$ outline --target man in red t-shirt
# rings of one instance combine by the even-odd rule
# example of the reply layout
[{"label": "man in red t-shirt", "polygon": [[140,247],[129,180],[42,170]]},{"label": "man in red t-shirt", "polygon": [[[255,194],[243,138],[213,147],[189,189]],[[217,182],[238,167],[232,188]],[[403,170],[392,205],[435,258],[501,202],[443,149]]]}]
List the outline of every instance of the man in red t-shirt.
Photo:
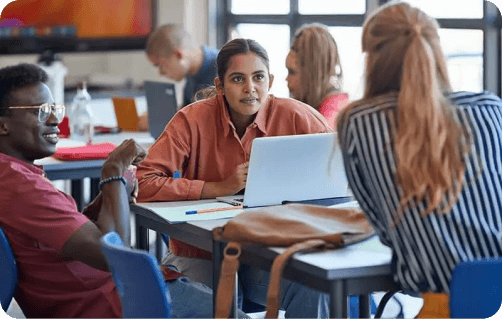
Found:
[{"label": "man in red t-shirt", "polygon": [[[129,243],[129,205],[125,182],[121,177],[128,166],[139,164],[146,155],[146,151],[132,140],[127,140],[111,152],[101,171],[101,192],[96,198],[82,213],[78,212],[74,200],[69,196],[58,190],[46,179],[42,168],[34,165],[34,160],[54,154],[58,140],[58,125],[64,115],[62,106],[55,105],[50,91],[46,84],[47,74],[37,66],[30,63],[0,69],[0,221],[14,252],[19,272],[18,287],[15,297],[26,317],[121,317],[122,311],[119,297],[100,248],[100,237],[107,232],[116,231],[125,243]],[[212,317],[212,291],[201,284],[191,282],[180,273],[166,269],[164,273],[172,300],[172,315],[178,317]]]}]

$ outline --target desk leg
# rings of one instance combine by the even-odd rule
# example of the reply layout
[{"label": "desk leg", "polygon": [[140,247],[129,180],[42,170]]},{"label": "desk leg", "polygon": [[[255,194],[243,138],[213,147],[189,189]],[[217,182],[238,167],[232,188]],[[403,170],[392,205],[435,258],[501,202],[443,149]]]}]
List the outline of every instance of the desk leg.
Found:
[{"label": "desk leg", "polygon": [[84,203],[83,184],[83,179],[79,179],[77,180],[71,180],[71,195],[74,199],[76,203],[78,211],[82,211]]},{"label": "desk leg", "polygon": [[347,303],[348,297],[346,289],[346,284],[345,280],[336,280],[331,283],[330,292],[330,318],[348,318],[348,308]]},{"label": "desk leg", "polygon": [[160,264],[164,255],[164,243],[160,232],[156,232],[155,252],[155,254],[156,258],[159,263]]},{"label": "desk leg", "polygon": [[99,185],[100,179],[98,178],[91,178],[90,181],[91,192],[90,193],[90,200],[92,201],[99,193]]},{"label": "desk leg", "polygon": [[213,239],[213,257],[212,255],[213,261],[213,316],[214,318],[216,307],[216,298],[219,280],[220,271],[221,267],[223,254],[224,245],[223,243]]},{"label": "desk leg", "polygon": [[149,251],[148,229],[143,226],[142,225],[142,218],[139,214],[135,214],[135,222],[136,244],[136,248],[144,250]]},{"label": "desk leg", "polygon": [[362,295],[359,295],[359,317],[362,318],[371,318],[371,294],[366,294]]}]

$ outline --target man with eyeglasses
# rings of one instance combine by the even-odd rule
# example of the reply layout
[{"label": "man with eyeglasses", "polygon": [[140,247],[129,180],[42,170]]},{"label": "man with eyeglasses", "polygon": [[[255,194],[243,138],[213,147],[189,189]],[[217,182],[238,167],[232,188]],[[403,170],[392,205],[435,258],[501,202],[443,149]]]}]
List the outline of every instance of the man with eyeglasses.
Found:
[{"label": "man with eyeglasses", "polygon": [[[35,64],[22,64],[0,69],[0,225],[4,230],[15,256],[19,273],[18,286],[15,297],[26,317],[62,317],[66,318],[85,317],[122,317],[120,300],[100,247],[100,236],[111,231],[116,231],[125,243],[129,243],[130,230],[129,219],[129,205],[123,175],[125,169],[132,164],[136,165],[144,159],[147,152],[132,140],[126,140],[111,153],[103,165],[101,173],[100,193],[92,203],[79,213],[72,198],[57,189],[46,179],[42,168],[33,164],[34,160],[53,155],[58,141],[58,125],[64,115],[64,106],[54,104],[52,95],[46,84],[48,74]],[[162,269],[169,278],[176,278],[166,282],[172,299],[171,314],[175,317],[212,317],[212,293],[209,288],[189,280],[181,274],[169,269]]]}]

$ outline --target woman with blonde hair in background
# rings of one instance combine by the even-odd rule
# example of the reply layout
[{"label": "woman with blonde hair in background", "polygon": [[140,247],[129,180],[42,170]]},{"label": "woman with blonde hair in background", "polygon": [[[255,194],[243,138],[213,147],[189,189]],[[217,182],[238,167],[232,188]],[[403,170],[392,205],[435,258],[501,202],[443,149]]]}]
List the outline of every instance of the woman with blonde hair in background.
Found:
[{"label": "woman with blonde hair in background", "polygon": [[337,128],[350,186],[363,211],[367,214],[383,242],[393,249],[394,279],[405,289],[423,292],[424,306],[419,317],[437,317],[448,316],[449,286],[453,269],[462,261],[502,256],[502,217],[502,164],[500,156],[502,152],[502,101],[492,93],[451,92],[444,56],[440,46],[437,22],[420,10],[402,2],[394,3],[379,8],[363,25],[362,49],[366,53],[365,90],[363,99],[350,104],[341,111],[337,120]]},{"label": "woman with blonde hair in background", "polygon": [[322,114],[326,119],[330,127],[334,128],[336,115],[348,102],[348,94],[341,92],[342,84],[342,72],[337,45],[333,37],[325,25],[317,23],[313,23],[304,25],[296,31],[290,51],[286,59],[286,66],[288,70],[287,82],[291,97],[305,103],[310,105]]}]

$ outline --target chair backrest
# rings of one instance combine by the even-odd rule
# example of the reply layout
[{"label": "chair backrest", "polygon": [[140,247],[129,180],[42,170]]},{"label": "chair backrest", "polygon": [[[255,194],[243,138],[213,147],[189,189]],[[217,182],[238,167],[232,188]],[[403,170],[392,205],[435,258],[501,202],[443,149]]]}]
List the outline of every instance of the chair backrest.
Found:
[{"label": "chair backrest", "polygon": [[452,274],[452,279],[450,285],[450,314],[452,318],[487,318],[492,316],[500,309],[502,301],[502,257],[495,259],[491,259],[463,262],[456,266]]},{"label": "chair backrest", "polygon": [[4,311],[7,311],[16,289],[17,285],[18,278],[18,274],[17,267],[13,252],[2,228],[0,226],[0,299],[1,305]]},{"label": "chair backrest", "polygon": [[104,235],[101,239],[101,244],[102,250],[106,258],[122,304],[123,318],[170,318],[171,299],[156,260],[145,252],[128,248],[124,246],[118,234],[113,231]]}]

